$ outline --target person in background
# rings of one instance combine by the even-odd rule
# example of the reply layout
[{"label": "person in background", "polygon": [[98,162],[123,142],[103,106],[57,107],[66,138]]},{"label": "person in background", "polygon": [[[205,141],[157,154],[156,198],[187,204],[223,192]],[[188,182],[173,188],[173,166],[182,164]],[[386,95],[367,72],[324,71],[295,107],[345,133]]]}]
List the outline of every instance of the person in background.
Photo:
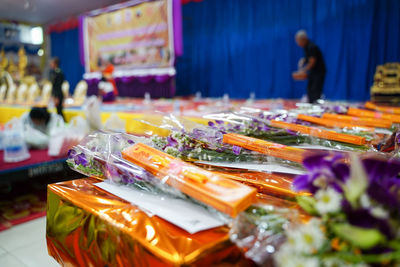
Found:
[{"label": "person in background", "polygon": [[307,90],[307,94],[309,103],[315,103],[322,95],[324,82],[326,73],[326,69],[324,61],[323,56],[319,47],[309,40],[306,31],[300,29],[295,36],[295,40],[298,46],[303,48],[305,57],[299,60],[299,69],[298,73],[308,74],[306,76],[308,80]]},{"label": "person in background", "polygon": [[56,57],[51,60],[50,65],[51,68],[49,77],[52,84],[52,97],[57,110],[57,112],[64,120],[63,110],[63,106],[64,96],[62,90],[62,85],[64,81],[64,75],[62,71],[59,66],[60,66],[60,60]]},{"label": "person in background", "polygon": [[98,86],[99,88],[99,93],[102,97],[103,102],[111,102],[115,100],[116,96],[118,96],[118,92],[115,81],[112,76],[114,69],[113,65],[109,64],[110,65],[107,65],[103,71],[103,75],[101,80]]},{"label": "person in background", "polygon": [[21,120],[23,124],[25,133],[24,135],[25,141],[30,147],[37,148],[47,148],[49,141],[51,132],[54,130],[63,126],[64,122],[63,118],[59,115],[54,113],[48,113],[47,108],[39,107],[33,107],[30,111],[22,115]]}]

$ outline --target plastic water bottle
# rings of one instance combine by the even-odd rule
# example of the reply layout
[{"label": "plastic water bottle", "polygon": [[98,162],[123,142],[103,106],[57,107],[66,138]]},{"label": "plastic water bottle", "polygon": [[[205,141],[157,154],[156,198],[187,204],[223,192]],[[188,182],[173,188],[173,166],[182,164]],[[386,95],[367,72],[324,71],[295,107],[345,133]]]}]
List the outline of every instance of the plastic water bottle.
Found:
[{"label": "plastic water bottle", "polygon": [[225,105],[229,105],[229,94],[225,93],[223,96],[223,104]]},{"label": "plastic water bottle", "polygon": [[201,101],[202,95],[200,91],[197,91],[195,95],[194,101]]},{"label": "plastic water bottle", "polygon": [[146,92],[144,96],[144,100],[143,103],[146,104],[150,104],[151,102],[151,98],[150,93]]},{"label": "plastic water bottle", "polygon": [[4,147],[4,162],[17,162],[25,160],[31,157],[30,156],[23,136],[23,126],[21,121],[17,119],[13,119],[8,123],[6,125],[6,129],[4,132],[4,137],[3,141]]},{"label": "plastic water bottle", "polygon": [[250,105],[254,103],[255,99],[255,93],[253,92],[251,92],[249,97],[246,102],[246,104]]},{"label": "plastic water bottle", "polygon": [[254,102],[255,98],[255,94],[256,93],[252,92],[251,91],[249,99],[253,102]]},{"label": "plastic water bottle", "polygon": [[180,116],[181,114],[180,106],[180,102],[179,100],[175,100],[173,104],[173,113]]}]

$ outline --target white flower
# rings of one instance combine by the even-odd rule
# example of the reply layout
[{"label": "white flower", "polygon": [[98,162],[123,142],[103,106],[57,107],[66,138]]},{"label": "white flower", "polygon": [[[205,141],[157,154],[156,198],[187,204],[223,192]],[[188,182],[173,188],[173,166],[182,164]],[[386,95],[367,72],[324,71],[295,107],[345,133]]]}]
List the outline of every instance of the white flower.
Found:
[{"label": "white flower", "polygon": [[371,214],[375,217],[381,219],[386,219],[390,216],[389,215],[388,211],[387,211],[383,208],[379,206],[377,206],[371,209]]},{"label": "white flower", "polygon": [[325,236],[321,229],[320,221],[316,219],[312,219],[306,224],[296,229],[288,230],[287,233],[288,239],[288,243],[292,246],[295,251],[303,253],[311,253],[321,248],[325,240]]},{"label": "white flower", "polygon": [[365,194],[361,195],[360,200],[361,207],[367,209],[371,206],[371,202],[369,197],[368,195],[364,193]]},{"label": "white flower", "polygon": [[371,201],[368,195],[364,193],[360,198],[360,203],[362,208],[368,209],[371,208],[371,214],[375,217],[381,219],[387,219],[389,216],[389,214],[387,210],[386,210],[382,207],[378,205],[374,205],[374,206],[372,209],[371,206],[372,206]]},{"label": "white flower", "polygon": [[320,174],[317,178],[314,179],[313,184],[315,186],[321,188],[326,188],[327,186],[328,176],[324,174]]},{"label": "white flower", "polygon": [[315,194],[316,204],[315,206],[318,212],[321,214],[333,213],[339,211],[341,207],[341,204],[342,196],[332,188],[328,188],[327,190],[320,190]]}]

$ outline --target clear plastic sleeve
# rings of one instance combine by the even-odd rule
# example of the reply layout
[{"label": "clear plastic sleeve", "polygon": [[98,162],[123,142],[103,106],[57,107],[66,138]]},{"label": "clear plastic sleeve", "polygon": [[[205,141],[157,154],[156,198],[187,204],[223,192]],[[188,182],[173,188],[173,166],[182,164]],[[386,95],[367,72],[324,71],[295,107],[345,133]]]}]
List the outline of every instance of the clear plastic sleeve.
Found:
[{"label": "clear plastic sleeve", "polygon": [[[230,238],[245,254],[245,256],[255,262],[259,266],[275,266],[274,261],[274,257],[282,245],[286,240],[285,230],[294,225],[301,222],[301,218],[296,210],[292,208],[280,207],[273,205],[260,205],[253,205],[244,212],[241,213],[233,222],[230,231]],[[279,201],[279,205],[281,205],[282,201]]]},{"label": "clear plastic sleeve", "polygon": [[210,172],[171,156],[148,145],[150,139],[118,133],[106,133],[100,132],[89,135],[80,145],[73,148],[69,153],[68,164],[74,169],[86,175],[110,180],[115,183],[129,185],[155,193],[165,193],[190,200],[194,200],[233,217],[248,207],[252,202],[256,193],[255,189],[228,178],[224,175]]},{"label": "clear plastic sleeve", "polygon": [[[322,126],[316,126],[307,121],[299,119],[299,114],[303,114],[298,110],[279,110],[272,112],[249,108],[243,108],[236,112],[230,112],[214,114],[210,114],[204,117],[211,120],[210,123],[211,127],[217,128],[221,131],[240,134],[286,145],[297,145],[318,146],[325,147],[336,150],[353,151],[376,151],[372,141],[378,139],[378,136],[368,128],[358,127],[360,126],[342,128],[334,127],[335,131],[330,128],[326,128]],[[322,110],[316,113],[309,112],[311,115],[322,114]]]},{"label": "clear plastic sleeve", "polygon": [[90,177],[94,177],[107,180],[113,183],[128,185],[150,192],[162,192],[168,194],[172,194],[177,197],[185,198],[185,196],[178,190],[167,185],[152,175],[142,168],[122,158],[121,150],[133,144],[138,140],[147,140],[121,133],[116,133],[96,132],[89,135],[78,145],[69,150],[67,163],[71,168],[78,172]]},{"label": "clear plastic sleeve", "polygon": [[[152,146],[171,155],[190,162],[199,161],[203,163],[211,162],[227,162],[256,163],[279,162],[281,165],[292,164],[286,160],[270,157],[258,152],[239,147],[235,145],[229,144],[223,142],[224,135],[227,131],[216,126],[222,123],[220,122],[210,124],[206,126],[171,114],[163,116],[158,122],[141,120],[141,122],[155,127],[154,132],[160,132],[160,129],[166,130],[165,135],[152,135],[153,131],[147,134],[151,135]],[[302,169],[300,165],[295,165],[295,168]]]}]

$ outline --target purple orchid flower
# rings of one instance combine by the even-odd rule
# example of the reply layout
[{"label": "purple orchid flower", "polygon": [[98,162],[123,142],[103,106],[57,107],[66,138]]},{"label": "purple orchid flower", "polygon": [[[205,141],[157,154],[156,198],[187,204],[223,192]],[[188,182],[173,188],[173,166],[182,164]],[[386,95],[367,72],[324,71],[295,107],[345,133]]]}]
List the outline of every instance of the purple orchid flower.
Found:
[{"label": "purple orchid flower", "polygon": [[76,165],[81,165],[85,167],[88,165],[88,159],[87,161],[85,154],[83,153],[81,153],[74,156],[74,161]]},{"label": "purple orchid flower", "polygon": [[371,210],[366,208],[362,208],[354,209],[351,204],[347,201],[343,199],[342,204],[343,211],[346,215],[346,217],[350,224],[360,227],[365,228],[370,228],[379,229],[381,233],[389,238],[393,238],[394,234],[389,222],[385,219],[377,218],[371,214]]},{"label": "purple orchid flower", "polygon": [[379,159],[364,159],[363,162],[364,167],[368,175],[370,182],[367,192],[370,197],[379,203],[392,207],[400,208],[400,179],[398,178],[400,171],[400,162],[396,160],[390,160],[386,161]]},{"label": "purple orchid flower", "polygon": [[167,147],[171,146],[174,147],[178,145],[178,143],[175,139],[170,136],[167,137],[168,144],[165,146]]},{"label": "purple orchid flower", "polygon": [[397,131],[395,135],[395,141],[396,147],[399,147],[400,145],[400,131]]},{"label": "purple orchid flower", "polygon": [[233,145],[232,147],[232,151],[233,151],[235,155],[239,155],[241,151],[242,148],[238,146]]},{"label": "purple orchid flower", "polygon": [[337,153],[317,153],[309,156],[304,159],[303,163],[304,167],[308,170],[308,173],[303,175],[297,176],[293,182],[293,188],[297,191],[306,191],[314,194],[318,189],[327,187],[329,186],[335,189],[337,192],[342,193],[343,191],[341,186],[349,177],[350,171],[348,166],[344,164],[339,160],[343,158],[343,154]]},{"label": "purple orchid flower", "polygon": [[271,128],[264,124],[262,127],[262,131],[270,131],[271,129]]},{"label": "purple orchid flower", "polygon": [[67,157],[68,155],[68,159],[73,159],[76,155],[77,154],[75,150],[74,149],[70,149],[68,152]]}]

